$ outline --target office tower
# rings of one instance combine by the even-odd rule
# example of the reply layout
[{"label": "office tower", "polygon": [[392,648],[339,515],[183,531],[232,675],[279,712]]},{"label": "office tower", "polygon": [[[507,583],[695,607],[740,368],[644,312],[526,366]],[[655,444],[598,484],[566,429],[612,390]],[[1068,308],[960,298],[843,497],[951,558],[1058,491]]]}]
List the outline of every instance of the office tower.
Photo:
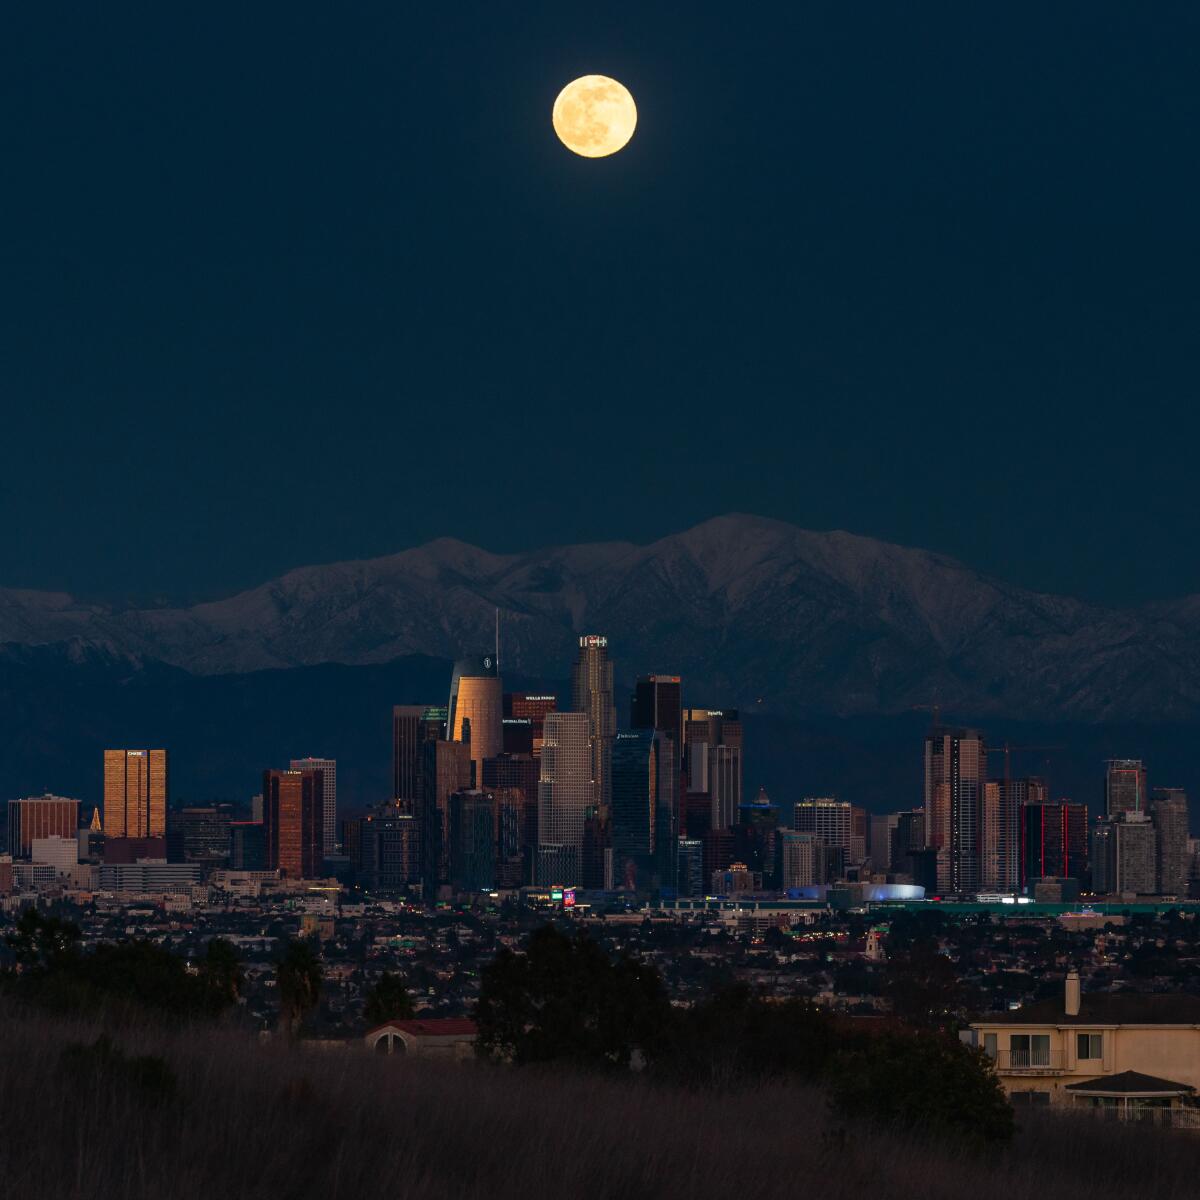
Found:
[{"label": "office tower", "polygon": [[68,875],[77,867],[79,862],[77,837],[69,837],[58,835],[34,838],[31,845],[30,859],[34,863],[54,866],[57,875]]},{"label": "office tower", "polygon": [[424,747],[427,742],[445,739],[447,708],[431,705],[398,705],[393,707],[393,799],[406,802],[411,806],[419,805],[422,794],[422,772],[424,760]]},{"label": "office tower", "polygon": [[1105,802],[1105,815],[1112,820],[1125,811],[1144,812],[1147,804],[1146,769],[1142,759],[1111,759],[1106,761]]},{"label": "office tower", "polygon": [[227,863],[231,853],[232,806],[227,804],[184,807],[172,816],[168,837],[168,857],[175,862]]},{"label": "office tower", "polygon": [[841,849],[848,856],[850,851],[853,825],[852,808],[849,802],[841,801],[831,797],[809,797],[794,804],[792,827],[794,831],[813,834],[819,837],[825,845]]},{"label": "office tower", "polygon": [[317,769],[266,770],[263,776],[264,834],[267,870],[280,870],[285,877],[295,879],[320,877],[324,856],[324,771]]},{"label": "office tower", "polygon": [[636,729],[650,728],[664,733],[673,739],[676,751],[682,761],[682,720],[681,681],[678,675],[650,675],[637,678],[631,702],[631,728]]},{"label": "office tower", "polygon": [[512,717],[504,716],[502,720],[502,754],[522,754],[532,757],[534,752],[533,718],[527,717]]},{"label": "office tower", "polygon": [[[482,761],[502,753],[503,691],[496,660],[493,654],[459,660],[453,670],[447,716],[447,741],[471,743],[471,758],[475,765],[475,781],[482,781]],[[470,737],[466,737],[465,724],[469,720]]]},{"label": "office tower", "polygon": [[826,847],[820,837],[816,834],[791,830],[781,830],[777,832],[775,878],[778,889],[783,891],[813,886],[825,882],[826,872],[824,857]]},{"label": "office tower", "polygon": [[421,840],[419,819],[412,808],[412,801],[404,800],[380,806],[356,821],[355,852],[352,861],[363,886],[370,892],[397,892],[421,881]]},{"label": "office tower", "polygon": [[[518,692],[503,694],[503,718],[514,722],[521,721],[529,721],[532,746],[530,752],[536,757],[540,755],[543,737],[544,721],[548,714],[557,710],[557,697],[551,694]],[[515,743],[523,740],[524,735],[517,730],[510,735]],[[514,751],[524,753],[524,750]]]},{"label": "office tower", "polygon": [[676,887],[679,896],[683,898],[696,898],[705,895],[703,865],[703,842],[697,838],[680,837],[678,841],[676,854],[677,862],[677,880]]},{"label": "office tower", "polygon": [[450,881],[457,890],[472,892],[489,891],[495,886],[496,826],[495,802],[491,794],[479,788],[455,793],[450,798],[450,851],[449,855]]},{"label": "office tower", "polygon": [[231,822],[230,829],[230,869],[241,871],[261,871],[266,869],[266,855],[265,828],[262,822],[247,821]]},{"label": "office tower", "polygon": [[537,840],[537,804],[540,761],[531,754],[505,754],[483,761],[483,789],[509,796],[509,807],[515,807],[518,822],[517,835],[517,857],[527,859],[527,867],[519,871],[516,879],[511,879],[510,863],[506,865],[501,854],[497,886],[514,886],[532,878],[532,862],[536,852]]},{"label": "office tower", "polygon": [[600,814],[597,809],[591,809],[585,819],[581,870],[579,883],[582,888],[589,890],[612,890],[614,886],[614,872],[611,842],[611,820]]},{"label": "office tower", "polygon": [[713,827],[731,827],[737,822],[739,809],[743,801],[743,770],[742,727],[737,709],[716,710],[691,708],[683,711],[684,739],[684,766],[688,790],[695,793],[706,792],[711,796],[713,812],[710,819]]},{"label": "office tower", "polygon": [[1088,848],[1088,815],[1086,806],[1062,800],[1055,802],[1031,802],[1023,804],[1020,811],[1021,864],[1019,886],[1023,890],[1028,890],[1035,880],[1047,877],[1083,879],[1086,873]]},{"label": "office tower", "polygon": [[589,716],[591,732],[593,795],[594,805],[606,810],[610,802],[609,760],[617,723],[613,694],[613,665],[609,657],[606,636],[593,634],[580,636],[578,657],[572,668],[572,708]]},{"label": "office tower", "polygon": [[307,757],[300,759],[292,759],[289,766],[293,770],[321,770],[323,774],[323,854],[328,857],[337,851],[337,785],[336,760],[328,758]]},{"label": "office tower", "polygon": [[865,809],[858,806],[851,806],[851,813],[850,862],[854,864],[861,864],[867,858],[867,813]]},{"label": "office tower", "polygon": [[979,892],[981,884],[981,866],[979,849],[986,768],[985,745],[977,731],[936,727],[925,736],[925,778],[926,848],[937,851],[937,887],[940,892],[958,894]]},{"label": "office tower", "polygon": [[689,838],[700,839],[713,828],[713,808],[711,794],[706,791],[689,791],[684,794],[681,804],[681,834]]},{"label": "office tower", "polygon": [[527,801],[523,789],[499,787],[488,789],[493,801],[495,821],[494,887],[510,889],[520,887],[524,880],[526,851],[525,830]]},{"label": "office tower", "polygon": [[107,838],[165,838],[168,806],[168,762],[166,749],[152,750],[104,750],[104,831]]},{"label": "office tower", "polygon": [[656,844],[657,825],[656,818],[659,772],[657,759],[660,743],[652,728],[617,732],[614,739],[611,758],[612,781],[611,792],[611,833],[615,880],[616,886],[631,889],[648,886]]},{"label": "office tower", "polygon": [[425,742],[421,807],[419,815],[422,844],[422,882],[427,900],[433,896],[438,885],[449,882],[450,818],[450,797],[457,792],[470,790],[474,786],[475,772],[471,741],[438,740]]},{"label": "office tower", "polygon": [[1150,813],[1156,836],[1156,873],[1158,894],[1181,897],[1187,897],[1190,872],[1188,845],[1189,822],[1186,791],[1180,788],[1155,788],[1151,794]]},{"label": "office tower", "polygon": [[33,838],[62,837],[77,838],[79,800],[46,794],[41,796],[10,800],[7,806],[7,849],[12,858],[29,858]]},{"label": "office tower", "polygon": [[1093,830],[1092,845],[1093,889],[1096,893],[1147,895],[1155,894],[1157,886],[1157,840],[1155,828],[1146,812],[1124,808],[1116,818],[1098,820]]},{"label": "office tower", "polygon": [[900,813],[871,815],[869,822],[869,840],[868,847],[873,867],[876,871],[887,872],[892,869],[892,844],[893,834],[898,825]]},{"label": "office tower", "polygon": [[734,853],[736,858],[747,864],[750,870],[768,877],[773,873],[776,863],[775,845],[779,822],[779,809],[770,799],[764,788],[760,789],[754,801],[742,804],[739,808],[739,817],[734,829]]},{"label": "office tower", "polygon": [[[987,891],[1014,892],[1024,887],[1024,837],[1021,812],[1026,805],[1042,805],[1050,803],[1046,781],[1038,776],[987,782],[984,787],[984,799],[980,838],[980,887]],[[1079,862],[1086,860],[1086,819],[1084,840]]]},{"label": "office tower", "polygon": [[926,844],[925,814],[923,808],[897,813],[897,824],[892,838],[891,861],[891,869],[894,873],[915,875],[915,867],[912,856],[916,853],[924,851]]},{"label": "office tower", "polygon": [[570,884],[577,881],[581,868],[584,823],[592,801],[590,722],[586,714],[553,712],[545,717],[538,789],[538,843],[534,866],[534,882],[538,884]]}]

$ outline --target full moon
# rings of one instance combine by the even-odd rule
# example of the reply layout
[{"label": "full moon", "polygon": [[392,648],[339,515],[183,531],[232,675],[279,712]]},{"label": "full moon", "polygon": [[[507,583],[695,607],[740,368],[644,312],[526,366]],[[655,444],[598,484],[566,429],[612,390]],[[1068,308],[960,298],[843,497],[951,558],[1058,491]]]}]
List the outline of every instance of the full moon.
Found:
[{"label": "full moon", "polygon": [[632,137],[637,122],[637,111],[632,95],[620,82],[603,75],[588,75],[576,79],[563,88],[554,102],[552,117],[555,132],[564,145],[578,155],[595,158],[610,155],[622,149]]}]

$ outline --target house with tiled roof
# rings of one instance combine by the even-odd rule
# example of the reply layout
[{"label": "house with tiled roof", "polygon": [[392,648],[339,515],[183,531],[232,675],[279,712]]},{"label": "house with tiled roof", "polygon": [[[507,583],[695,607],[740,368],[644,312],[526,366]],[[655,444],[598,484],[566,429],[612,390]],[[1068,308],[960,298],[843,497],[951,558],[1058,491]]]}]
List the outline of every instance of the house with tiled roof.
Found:
[{"label": "house with tiled roof", "polygon": [[474,1022],[465,1018],[415,1018],[406,1020],[391,1020],[373,1028],[365,1036],[366,1049],[381,1054],[399,1054],[414,1057],[462,1061],[473,1057],[477,1029]]},{"label": "house with tiled roof", "polygon": [[1004,1013],[987,1015],[973,1022],[963,1039],[985,1051],[1013,1103],[1066,1105],[1086,1109],[1101,1109],[1113,1116],[1155,1118],[1174,1124],[1200,1124],[1200,1110],[1193,1099],[1200,1091],[1200,996],[1183,993],[1082,992],[1078,973],[1069,972],[1062,996],[1029,1004]]}]

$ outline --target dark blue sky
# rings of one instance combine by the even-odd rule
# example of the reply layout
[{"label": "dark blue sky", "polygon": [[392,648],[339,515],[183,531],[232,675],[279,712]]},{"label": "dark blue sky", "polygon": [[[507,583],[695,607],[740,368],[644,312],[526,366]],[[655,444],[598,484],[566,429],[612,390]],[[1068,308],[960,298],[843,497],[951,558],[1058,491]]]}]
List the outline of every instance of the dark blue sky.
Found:
[{"label": "dark blue sky", "polygon": [[[0,583],[108,594],[213,595],[303,563],[385,553],[446,533],[502,550],[579,539],[650,539],[723,511],[744,510],[939,549],[1024,584],[1122,601],[1200,590],[1194,474],[1200,313],[1200,10],[1193,4],[583,4],[460,2],[422,5],[9,5],[0,19],[0,383],[5,451],[0,496]],[[591,71],[621,78],[639,102],[638,132],[613,159],[577,159],[555,141],[548,114],[561,85]]]}]

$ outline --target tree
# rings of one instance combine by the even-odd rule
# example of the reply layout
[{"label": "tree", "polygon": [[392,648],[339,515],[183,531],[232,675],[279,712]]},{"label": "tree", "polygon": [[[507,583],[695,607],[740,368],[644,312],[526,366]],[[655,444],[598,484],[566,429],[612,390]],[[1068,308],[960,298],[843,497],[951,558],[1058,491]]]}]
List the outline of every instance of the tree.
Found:
[{"label": "tree", "polygon": [[893,1012],[907,1023],[921,1029],[948,1030],[956,1026],[958,1014],[965,1005],[966,993],[954,965],[948,957],[938,951],[935,943],[928,941],[916,941],[907,953],[897,955],[889,961],[886,974],[885,994],[891,999]]},{"label": "tree", "polygon": [[36,908],[30,907],[23,911],[13,932],[4,938],[20,971],[46,971],[59,969],[78,960],[81,935],[79,927],[68,921],[53,917],[43,917]]},{"label": "tree", "polygon": [[480,997],[476,1009],[478,1055],[519,1065],[560,1061],[597,1069],[629,1069],[638,1055],[649,1061],[662,1044],[671,1009],[660,977],[654,969],[627,955],[614,961],[582,931],[570,937],[547,925],[532,933],[522,954],[505,948],[482,972]]},{"label": "tree", "polygon": [[941,1034],[869,1038],[861,1048],[838,1055],[828,1076],[830,1104],[839,1115],[851,1119],[868,1119],[887,1126],[939,1136],[979,1146],[1011,1141],[1014,1130],[1013,1112],[988,1058],[982,1052]]},{"label": "tree", "polygon": [[385,971],[368,994],[364,1012],[365,1018],[372,1027],[390,1020],[400,1020],[411,1019],[414,1015],[414,1007],[406,985],[400,977]]},{"label": "tree", "polygon": [[318,1005],[323,977],[322,967],[316,954],[308,943],[292,940],[287,943],[282,957],[276,966],[276,980],[280,1003],[280,1020],[285,1030],[294,1035],[304,1018]]},{"label": "tree", "polygon": [[210,993],[214,1007],[218,1009],[237,1004],[244,981],[244,974],[234,946],[226,939],[214,937],[209,940],[204,958],[200,965],[200,973]]}]

